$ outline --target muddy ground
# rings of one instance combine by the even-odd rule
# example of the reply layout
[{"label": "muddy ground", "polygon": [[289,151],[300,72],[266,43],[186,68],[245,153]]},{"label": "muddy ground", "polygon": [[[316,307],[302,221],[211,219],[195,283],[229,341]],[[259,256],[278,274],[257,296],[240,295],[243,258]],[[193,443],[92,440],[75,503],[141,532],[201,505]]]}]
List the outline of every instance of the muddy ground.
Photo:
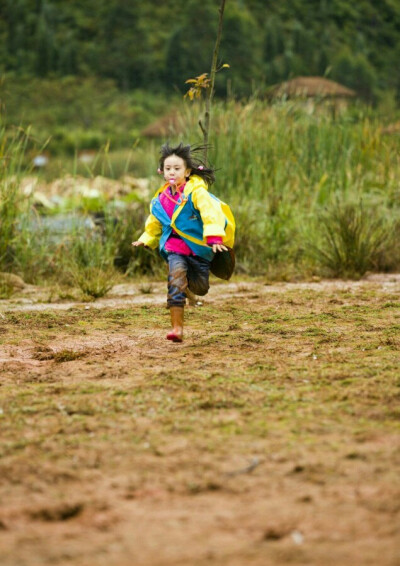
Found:
[{"label": "muddy ground", "polygon": [[127,284],[117,286],[106,298],[90,304],[61,299],[52,291],[28,287],[0,305],[0,564],[4,566],[181,566],[398,566],[400,562],[399,528],[400,524],[400,275],[376,275],[359,282],[324,282],[266,285],[261,281],[214,284],[203,306],[186,308],[186,331],[184,344],[173,344],[164,339],[169,326],[163,283]]}]

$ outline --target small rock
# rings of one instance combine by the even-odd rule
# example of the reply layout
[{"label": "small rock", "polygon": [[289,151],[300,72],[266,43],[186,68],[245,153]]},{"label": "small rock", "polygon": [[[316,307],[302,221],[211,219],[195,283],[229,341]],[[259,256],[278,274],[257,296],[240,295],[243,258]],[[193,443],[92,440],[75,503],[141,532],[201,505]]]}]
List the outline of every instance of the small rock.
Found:
[{"label": "small rock", "polygon": [[286,521],[278,521],[277,523],[268,525],[264,532],[263,536],[263,540],[274,541],[278,541],[290,535],[293,528],[293,524],[291,524]]}]

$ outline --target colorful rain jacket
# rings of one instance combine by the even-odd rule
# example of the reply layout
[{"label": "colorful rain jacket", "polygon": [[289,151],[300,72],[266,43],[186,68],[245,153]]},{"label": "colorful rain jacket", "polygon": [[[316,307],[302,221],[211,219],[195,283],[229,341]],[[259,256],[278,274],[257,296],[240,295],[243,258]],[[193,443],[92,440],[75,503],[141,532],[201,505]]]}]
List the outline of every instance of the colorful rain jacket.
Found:
[{"label": "colorful rain jacket", "polygon": [[210,193],[204,180],[196,175],[192,175],[186,183],[183,193],[174,210],[172,218],[169,217],[160,202],[159,195],[169,184],[164,184],[156,193],[150,204],[150,213],[145,224],[145,230],[139,239],[147,246],[153,249],[159,245],[161,255],[166,258],[165,244],[173,230],[181,237],[195,254],[211,261],[214,255],[211,247],[207,245],[206,240],[207,236],[221,236],[224,245],[232,249],[234,243],[235,221],[229,206]]}]

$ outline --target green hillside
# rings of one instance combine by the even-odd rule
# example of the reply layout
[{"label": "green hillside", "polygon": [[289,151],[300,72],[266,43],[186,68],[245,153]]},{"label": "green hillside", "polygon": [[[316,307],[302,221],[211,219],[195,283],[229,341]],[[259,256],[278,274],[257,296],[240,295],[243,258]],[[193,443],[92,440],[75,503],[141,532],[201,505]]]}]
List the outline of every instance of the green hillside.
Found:
[{"label": "green hillside", "polygon": [[[60,77],[67,75],[98,76],[114,80],[119,88],[167,91],[184,91],[184,81],[209,69],[217,19],[218,0],[165,0],[161,3],[118,0],[0,0],[0,72],[19,76]],[[230,72],[219,77],[218,92],[225,95],[227,87],[236,95],[247,95],[256,89],[298,75],[326,75],[354,89],[367,100],[374,101],[389,91],[398,99],[400,91],[400,0],[360,0],[356,2],[344,0],[227,0],[220,59],[231,64]]]}]

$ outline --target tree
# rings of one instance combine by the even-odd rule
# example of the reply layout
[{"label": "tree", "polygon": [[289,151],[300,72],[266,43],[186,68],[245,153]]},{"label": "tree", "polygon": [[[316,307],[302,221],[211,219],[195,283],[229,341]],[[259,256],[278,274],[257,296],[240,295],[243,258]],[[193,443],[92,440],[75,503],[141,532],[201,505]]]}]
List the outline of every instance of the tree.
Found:
[{"label": "tree", "polygon": [[[262,53],[262,34],[253,15],[244,4],[235,1],[226,4],[226,8],[224,16],[224,31],[220,44],[221,60],[229,62],[230,67],[229,78],[234,94],[238,96],[248,96],[254,89],[254,85],[258,85],[263,82],[264,76]],[[220,74],[216,86],[216,92],[221,95],[226,95],[225,78],[226,74]]]},{"label": "tree", "polygon": [[215,17],[215,3],[211,0],[204,0],[200,3],[196,0],[189,0],[183,14],[183,21],[173,29],[167,42],[166,49],[165,72],[165,84],[168,89],[181,89],[185,78],[197,76],[204,72],[209,66],[209,57],[213,44],[216,32]]},{"label": "tree", "polygon": [[367,59],[360,53],[353,54],[345,47],[339,54],[332,71],[332,76],[337,80],[356,90],[364,99],[372,101],[374,96],[374,88],[377,82],[377,77],[374,69]]},{"label": "tree", "polygon": [[217,70],[219,49],[221,39],[222,31],[223,15],[224,17],[225,0],[221,0],[219,11],[218,27],[215,45],[213,53],[210,76],[210,85],[207,97],[206,98],[206,103],[204,121],[204,125],[200,121],[200,125],[203,132],[204,142],[204,160],[206,161],[207,157],[208,145],[210,129],[212,100],[214,95],[215,78]]},{"label": "tree", "polygon": [[[205,111],[203,120],[199,120],[199,124],[203,133],[204,149],[204,161],[207,160],[208,147],[210,130],[211,114],[212,101],[214,96],[215,80],[216,74],[218,70],[218,58],[220,42],[221,42],[223,17],[225,6],[225,0],[221,0],[219,10],[219,14],[217,31],[215,44],[213,52],[210,75],[208,79],[208,72],[198,76],[194,79],[189,79],[185,82],[190,84],[191,86],[189,90],[186,94],[192,100],[195,98],[201,98],[203,90],[206,92]],[[229,67],[229,65],[225,64],[219,68]]]}]

